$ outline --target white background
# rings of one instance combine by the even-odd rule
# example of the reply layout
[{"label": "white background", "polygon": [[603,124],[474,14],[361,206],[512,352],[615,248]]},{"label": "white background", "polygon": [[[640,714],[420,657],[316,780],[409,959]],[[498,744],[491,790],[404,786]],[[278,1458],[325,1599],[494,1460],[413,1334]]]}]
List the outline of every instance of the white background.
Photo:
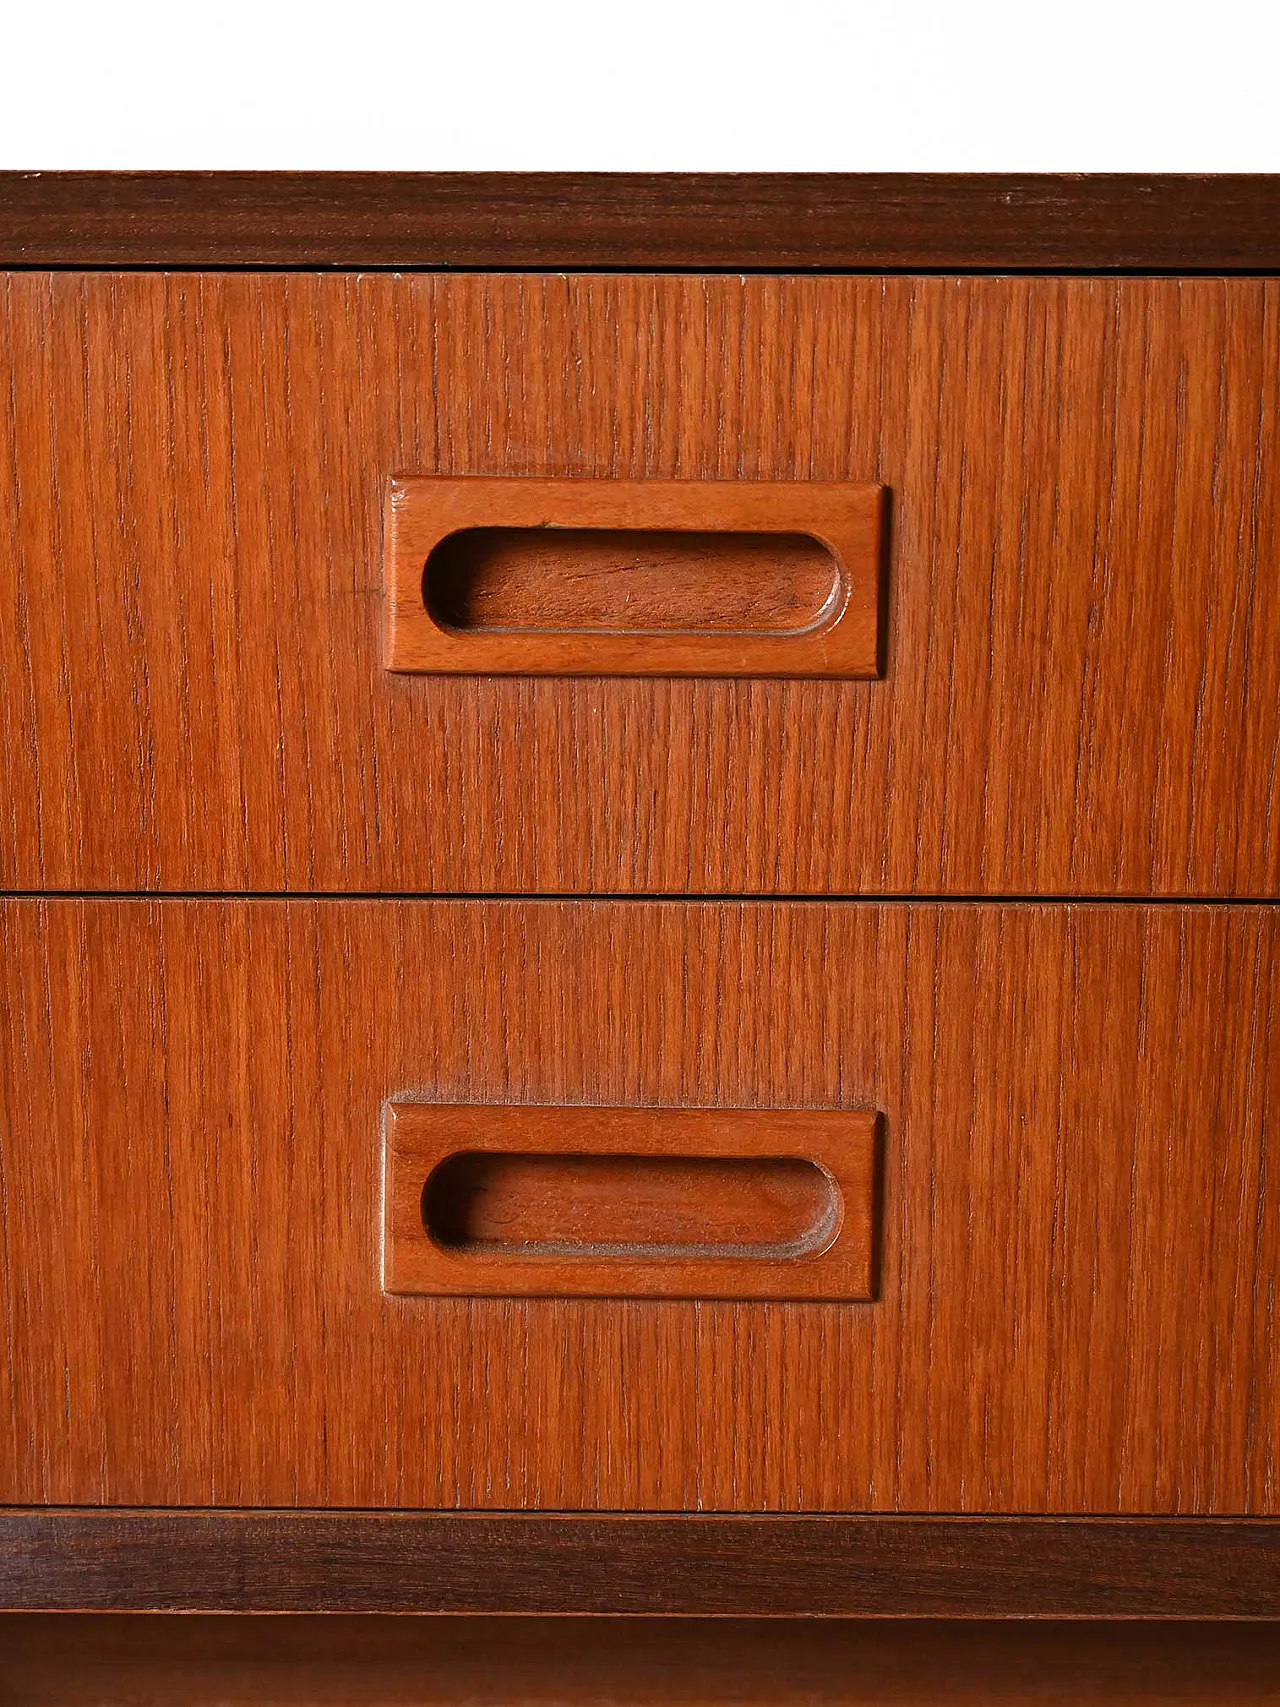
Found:
[{"label": "white background", "polygon": [[1280,171],[1280,1],[1021,0],[881,0],[775,0],[767,5],[699,0],[420,1],[314,0],[307,6],[270,0],[122,0],[0,0],[0,166],[8,168],[611,169]]}]

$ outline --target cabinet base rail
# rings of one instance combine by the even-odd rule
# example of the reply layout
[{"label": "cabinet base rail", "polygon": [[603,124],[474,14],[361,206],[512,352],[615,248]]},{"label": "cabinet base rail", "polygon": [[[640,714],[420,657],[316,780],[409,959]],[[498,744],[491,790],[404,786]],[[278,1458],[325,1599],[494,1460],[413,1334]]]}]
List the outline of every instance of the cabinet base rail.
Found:
[{"label": "cabinet base rail", "polygon": [[333,1612],[1002,1618],[1280,1619],[1280,1520],[1221,1518],[867,1516],[0,1508],[0,1609],[18,1611]]}]

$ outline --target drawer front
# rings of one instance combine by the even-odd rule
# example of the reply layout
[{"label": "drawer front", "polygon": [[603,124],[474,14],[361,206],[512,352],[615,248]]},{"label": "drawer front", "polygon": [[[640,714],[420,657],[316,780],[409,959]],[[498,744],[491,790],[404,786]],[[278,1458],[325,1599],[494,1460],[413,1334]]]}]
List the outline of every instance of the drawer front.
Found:
[{"label": "drawer front", "polygon": [[[1280,1396],[1275,1327],[1280,1207],[1265,1153],[1280,1101],[1280,919],[1268,907],[811,903],[9,900],[0,907],[0,1439],[0,1503],[1006,1512],[1274,1513]],[[736,1109],[757,1133],[770,1107],[819,1110],[827,1145],[862,1143],[874,1112],[883,1146],[871,1299],[535,1298],[519,1273],[504,1297],[384,1291],[382,1151],[388,1103],[475,1105],[500,1135],[503,1104],[666,1108],[673,1155],[697,1124],[689,1108]]]},{"label": "drawer front", "polygon": [[[1280,284],[1270,280],[10,274],[4,279],[0,374],[0,886],[19,889],[1186,895],[1269,897],[1280,883],[1276,774],[1280,744]],[[390,480],[434,474],[636,481],[840,481],[887,489],[878,680],[702,679],[698,658],[724,668],[725,647],[675,648],[688,678],[404,675],[386,668],[383,516]],[[525,551],[500,574],[526,577],[522,609],[545,613],[544,562]],[[648,584],[660,602],[675,586],[655,571]],[[603,670],[641,649],[602,649]],[[576,642],[566,652],[580,672],[593,654]]]}]

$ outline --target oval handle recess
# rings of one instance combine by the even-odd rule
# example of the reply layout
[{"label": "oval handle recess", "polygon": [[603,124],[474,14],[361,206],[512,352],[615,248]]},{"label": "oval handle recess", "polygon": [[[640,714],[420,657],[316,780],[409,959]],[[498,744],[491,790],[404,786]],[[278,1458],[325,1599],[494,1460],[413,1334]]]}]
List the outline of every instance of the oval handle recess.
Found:
[{"label": "oval handle recess", "polygon": [[385,533],[389,670],[411,673],[713,676],[857,678],[878,675],[882,488],[843,482],[639,481],[421,477],[395,479],[389,485]]},{"label": "oval handle recess", "polygon": [[869,1112],[672,1110],[448,1106],[395,1102],[388,1107],[386,1128],[384,1286],[388,1292],[458,1295],[867,1299],[873,1295],[878,1117]]}]

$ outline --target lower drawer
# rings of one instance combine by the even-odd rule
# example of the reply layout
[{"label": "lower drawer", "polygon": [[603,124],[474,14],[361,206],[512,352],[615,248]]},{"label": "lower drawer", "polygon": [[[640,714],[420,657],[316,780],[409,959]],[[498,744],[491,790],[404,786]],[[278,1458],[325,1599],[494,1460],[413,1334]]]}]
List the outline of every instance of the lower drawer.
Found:
[{"label": "lower drawer", "polygon": [[[789,903],[10,900],[0,908],[0,1504],[1071,1512],[1276,1513],[1280,1402],[1276,1307],[1280,1206],[1266,1144],[1280,1108],[1280,915],[1270,907]],[[867,1110],[882,1116],[872,1297],[856,1302],[401,1295],[382,1288],[382,1152],[386,1105],[391,1101]]]}]

